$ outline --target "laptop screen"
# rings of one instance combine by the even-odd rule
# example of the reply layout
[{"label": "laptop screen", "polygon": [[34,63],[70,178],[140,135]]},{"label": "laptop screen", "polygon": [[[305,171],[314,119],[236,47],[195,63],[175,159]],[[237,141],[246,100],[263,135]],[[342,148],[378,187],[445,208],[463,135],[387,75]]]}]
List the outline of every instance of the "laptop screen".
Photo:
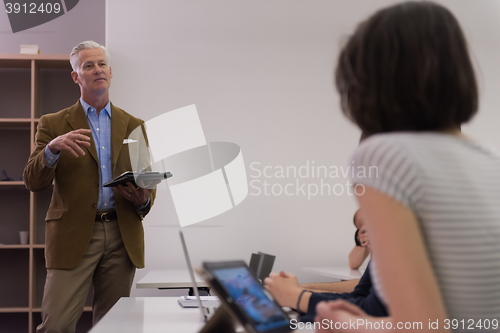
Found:
[{"label": "laptop screen", "polygon": [[218,268],[212,267],[210,271],[229,296],[233,299],[232,303],[240,309],[245,315],[254,329],[258,332],[263,332],[290,325],[289,319],[279,306],[265,293],[262,287],[249,271],[247,265],[239,267]]}]

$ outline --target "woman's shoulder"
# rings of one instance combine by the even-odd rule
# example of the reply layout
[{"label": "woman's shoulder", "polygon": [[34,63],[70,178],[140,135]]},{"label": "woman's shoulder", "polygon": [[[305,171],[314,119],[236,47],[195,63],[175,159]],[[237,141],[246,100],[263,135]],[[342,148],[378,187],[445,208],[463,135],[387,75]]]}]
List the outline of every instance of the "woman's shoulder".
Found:
[{"label": "woman's shoulder", "polygon": [[400,169],[408,170],[410,169],[415,170],[416,166],[421,164],[422,159],[428,159],[430,151],[437,149],[443,151],[449,149],[448,145],[453,143],[453,136],[434,132],[395,132],[393,133],[385,133],[373,135],[363,141],[354,152],[352,156],[352,162],[354,166],[361,166],[368,167],[375,166],[384,169],[390,170],[390,173],[395,172]]},{"label": "woman's shoulder", "polygon": [[462,169],[479,170],[488,169],[497,169],[500,164],[500,155],[498,150],[489,145],[474,140],[463,135],[455,135],[437,132],[402,132],[398,133],[388,133],[373,135],[362,142],[352,155],[352,166],[358,168],[376,168],[380,176],[392,178],[401,172],[417,177],[424,175],[445,175],[451,165],[460,165]]},{"label": "woman's shoulder", "polygon": [[372,135],[360,143],[353,155],[353,159],[377,159],[382,156],[388,154],[392,156],[400,152],[407,151],[407,147],[417,144],[419,144],[420,138],[419,134],[403,132],[398,132],[394,133],[384,133]]},{"label": "woman's shoulder", "polygon": [[468,139],[463,136],[437,132],[395,132],[391,133],[383,133],[372,135],[362,142],[356,150],[355,154],[372,154],[377,151],[397,151],[402,152],[404,151],[406,155],[419,154],[424,151],[447,149],[462,149],[479,148],[484,149],[485,145]]},{"label": "woman's shoulder", "polygon": [[372,135],[360,143],[360,147],[366,146],[366,145],[374,147],[381,145],[417,145],[421,145],[434,144],[441,141],[446,141],[451,135],[441,133],[437,132],[392,132],[390,133],[381,133]]},{"label": "woman's shoulder", "polygon": [[365,185],[382,192],[409,207],[413,207],[415,203],[419,200],[421,191],[420,173],[418,159],[418,155],[413,153],[412,145],[419,144],[419,138],[412,133],[388,133],[374,135],[363,141],[354,153],[351,163],[355,171],[351,179],[353,183],[358,184]]}]

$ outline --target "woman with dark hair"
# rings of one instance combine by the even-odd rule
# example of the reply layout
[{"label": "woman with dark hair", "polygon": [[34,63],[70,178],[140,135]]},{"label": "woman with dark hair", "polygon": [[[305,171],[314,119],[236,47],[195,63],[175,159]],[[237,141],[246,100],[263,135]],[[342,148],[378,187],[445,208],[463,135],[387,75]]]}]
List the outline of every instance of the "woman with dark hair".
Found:
[{"label": "woman with dark hair", "polygon": [[328,329],[361,332],[373,329],[377,332],[393,329],[440,332],[473,330],[480,331],[499,331],[500,305],[500,154],[460,133],[460,127],[476,113],[478,106],[477,86],[464,35],[455,17],[443,6],[431,2],[421,1],[397,4],[379,11],[360,24],[341,52],[336,72],[336,82],[343,111],[367,135],[354,154],[353,159],[356,168],[376,167],[376,174],[358,175],[353,179],[357,197],[365,218],[372,252],[372,279],[377,293],[387,307],[390,318],[372,318],[354,305],[341,301],[318,304],[316,320],[329,324]]}]

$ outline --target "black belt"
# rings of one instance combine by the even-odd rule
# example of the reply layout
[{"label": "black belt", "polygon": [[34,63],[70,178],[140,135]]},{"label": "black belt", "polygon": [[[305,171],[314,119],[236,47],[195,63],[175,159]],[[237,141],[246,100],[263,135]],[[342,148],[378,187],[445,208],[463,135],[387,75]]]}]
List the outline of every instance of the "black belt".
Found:
[{"label": "black belt", "polygon": [[110,211],[108,212],[103,212],[99,213],[99,212],[96,214],[95,221],[108,222],[112,221],[110,220],[115,220],[117,219],[117,215],[116,211]]}]

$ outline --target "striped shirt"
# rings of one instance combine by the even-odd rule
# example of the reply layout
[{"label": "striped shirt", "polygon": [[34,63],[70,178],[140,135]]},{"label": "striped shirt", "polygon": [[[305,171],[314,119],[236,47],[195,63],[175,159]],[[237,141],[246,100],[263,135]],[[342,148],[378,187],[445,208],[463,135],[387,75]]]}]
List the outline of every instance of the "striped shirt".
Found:
[{"label": "striped shirt", "polygon": [[[460,136],[426,132],[422,133],[395,133],[374,135],[361,144],[353,156],[354,175],[352,183],[363,184],[384,193],[410,208],[418,220],[443,297],[449,318],[461,320],[500,320],[500,154],[493,149]],[[381,298],[385,298],[377,273],[375,257],[372,269],[374,285]],[[483,328],[475,331],[488,331]]]}]

